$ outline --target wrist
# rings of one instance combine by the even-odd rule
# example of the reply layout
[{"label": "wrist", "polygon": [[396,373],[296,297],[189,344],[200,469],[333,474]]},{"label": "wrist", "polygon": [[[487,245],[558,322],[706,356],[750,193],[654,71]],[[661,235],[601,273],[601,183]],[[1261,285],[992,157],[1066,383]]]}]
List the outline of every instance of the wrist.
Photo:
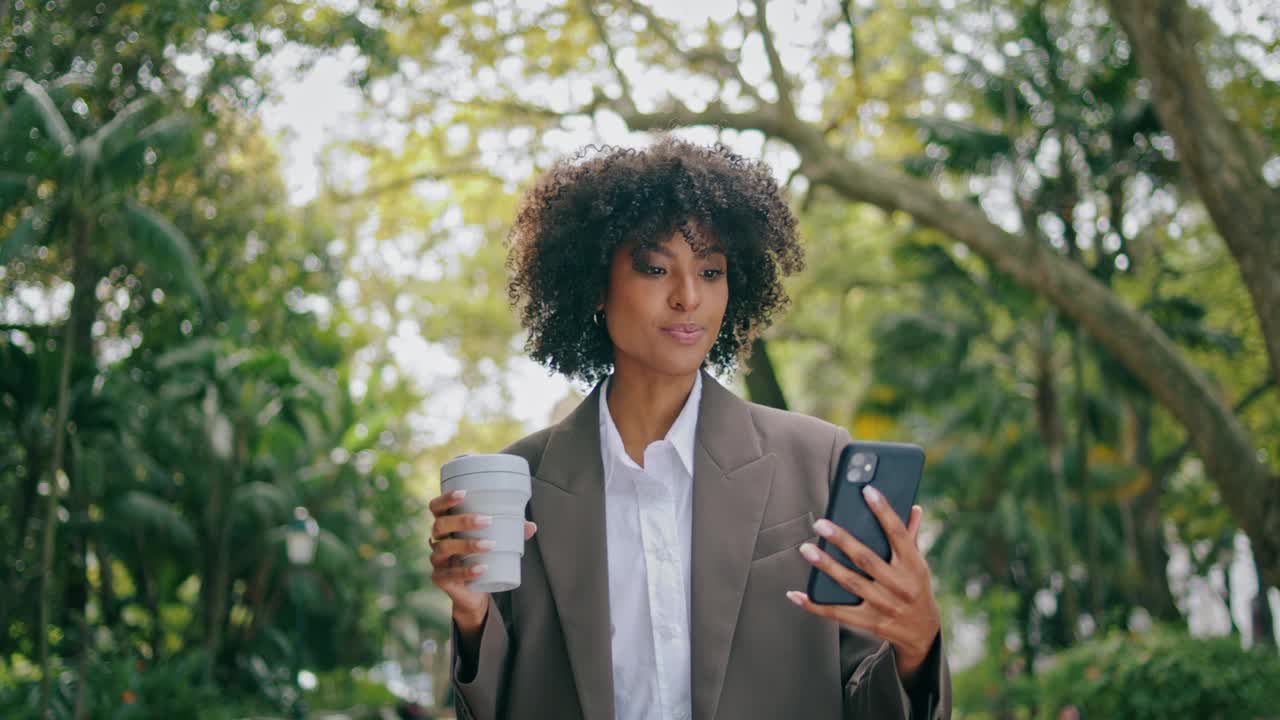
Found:
[{"label": "wrist", "polygon": [[919,672],[928,660],[937,639],[937,633],[921,648],[911,648],[895,645],[895,652],[896,668],[900,679],[905,687],[910,687],[919,674]]},{"label": "wrist", "polygon": [[920,656],[907,652],[903,652],[901,648],[895,647],[896,668],[900,679],[905,687],[910,687],[918,672],[924,663],[926,656]]},{"label": "wrist", "polygon": [[466,635],[478,632],[482,627],[487,616],[488,606],[487,601],[475,608],[463,608],[455,605],[452,614],[452,618],[460,634]]}]

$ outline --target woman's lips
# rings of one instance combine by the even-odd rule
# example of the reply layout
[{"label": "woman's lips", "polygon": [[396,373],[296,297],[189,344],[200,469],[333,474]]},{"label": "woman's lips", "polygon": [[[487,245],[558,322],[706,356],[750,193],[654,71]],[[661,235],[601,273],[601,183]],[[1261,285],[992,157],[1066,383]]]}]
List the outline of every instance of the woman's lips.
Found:
[{"label": "woman's lips", "polygon": [[681,344],[694,344],[699,341],[705,331],[701,326],[680,324],[668,326],[660,328],[663,332]]}]

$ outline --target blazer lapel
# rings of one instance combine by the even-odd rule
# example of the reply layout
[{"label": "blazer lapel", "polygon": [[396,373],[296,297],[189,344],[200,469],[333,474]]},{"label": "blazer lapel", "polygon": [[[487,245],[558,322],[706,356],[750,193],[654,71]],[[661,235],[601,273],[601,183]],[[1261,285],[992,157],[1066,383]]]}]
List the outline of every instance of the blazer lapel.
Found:
[{"label": "blazer lapel", "polygon": [[552,433],[533,481],[530,514],[539,527],[535,538],[544,564],[563,633],[584,718],[613,719],[612,666],[605,523],[604,472],[599,440],[599,398],[600,384]]},{"label": "blazer lapel", "polygon": [[775,461],[774,454],[763,455],[747,403],[735,396],[704,372],[702,398],[696,434],[693,489],[691,624],[693,717],[697,720],[714,719],[722,688],[756,538],[774,477]]}]

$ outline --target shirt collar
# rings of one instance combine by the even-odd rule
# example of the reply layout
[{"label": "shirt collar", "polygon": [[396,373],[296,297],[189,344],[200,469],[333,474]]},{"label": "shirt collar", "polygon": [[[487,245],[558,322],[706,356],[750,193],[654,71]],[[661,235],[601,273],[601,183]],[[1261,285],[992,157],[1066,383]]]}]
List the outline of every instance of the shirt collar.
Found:
[{"label": "shirt collar", "polygon": [[[672,424],[664,439],[672,443],[685,469],[691,478],[693,474],[693,454],[702,390],[702,374],[700,370],[696,376],[694,385],[680,413]],[[602,449],[609,454],[625,455],[625,450],[618,431],[609,410],[607,399],[608,386],[612,376],[604,380],[600,394],[600,422],[603,436],[606,440]]]}]

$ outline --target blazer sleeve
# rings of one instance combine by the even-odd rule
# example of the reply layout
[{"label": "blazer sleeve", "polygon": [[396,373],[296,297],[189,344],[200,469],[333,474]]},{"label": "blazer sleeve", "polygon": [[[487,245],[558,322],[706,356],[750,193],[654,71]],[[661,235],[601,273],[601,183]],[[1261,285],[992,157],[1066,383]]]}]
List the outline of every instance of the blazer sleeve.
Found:
[{"label": "blazer sleeve", "polygon": [[509,593],[493,593],[483,626],[475,667],[465,669],[458,654],[458,633],[456,625],[452,626],[451,649],[451,675],[458,718],[468,720],[496,720],[507,681],[510,639],[512,635],[510,623]]},{"label": "blazer sleeve", "polygon": [[[897,672],[895,651],[892,644],[863,631],[840,627],[839,636],[843,690],[843,716],[848,719],[871,717],[907,720],[948,720],[951,715],[951,692],[949,672],[940,632],[918,673],[910,691],[905,688]],[[841,451],[852,440],[848,431],[842,427],[837,429],[832,448],[828,477],[833,476]]]}]

